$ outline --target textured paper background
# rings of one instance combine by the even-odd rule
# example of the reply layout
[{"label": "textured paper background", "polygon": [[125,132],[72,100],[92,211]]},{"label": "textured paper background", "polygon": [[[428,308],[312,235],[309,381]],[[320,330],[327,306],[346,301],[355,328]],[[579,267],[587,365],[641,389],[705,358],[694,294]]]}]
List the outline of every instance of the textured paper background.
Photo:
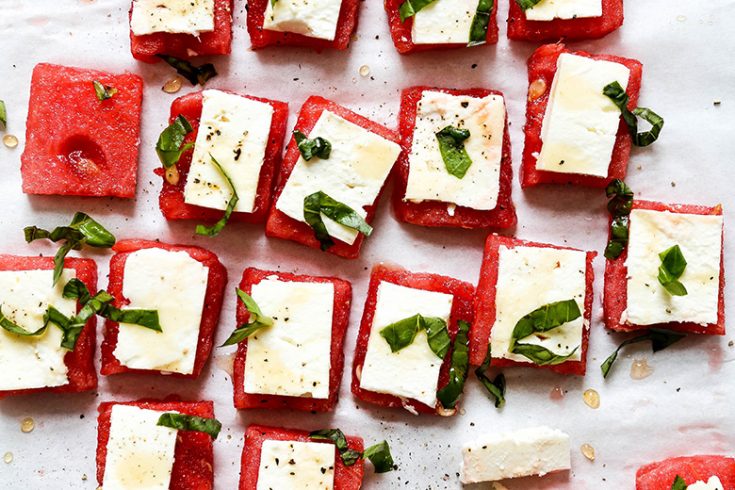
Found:
[{"label": "textured paper background", "polygon": [[[285,241],[265,239],[262,226],[231,225],[216,239],[193,237],[194,222],[166,223],[156,206],[160,180],[152,172],[158,164],[153,148],[174,97],[160,90],[173,71],[164,65],[150,66],[134,61],[129,52],[127,13],[130,0],[0,0],[0,97],[8,103],[9,131],[22,139],[17,150],[0,147],[1,252],[21,254],[54,253],[50,246],[23,243],[22,227],[31,224],[51,226],[67,221],[75,210],[84,210],[101,219],[119,237],[141,237],[201,245],[216,251],[231,273],[217,341],[224,340],[234,324],[234,289],[245,266],[254,266],[317,274],[334,274],[353,281],[354,297],[340,404],[335,414],[319,415],[234,410],[227,366],[231,349],[219,349],[199,380],[191,382],[152,376],[118,376],[100,379],[99,393],[31,396],[0,401],[0,453],[13,452],[12,464],[0,463],[2,488],[64,489],[95,488],[96,407],[102,400],[123,400],[179,394],[186,399],[212,399],[226,428],[216,444],[216,489],[236,489],[243,430],[251,421],[309,429],[333,426],[363,436],[369,444],[387,437],[401,470],[377,477],[368,471],[364,488],[457,489],[460,444],[481,434],[541,423],[561,428],[572,436],[573,470],[568,474],[507,484],[509,488],[632,489],[635,469],[643,463],[685,453],[735,453],[735,416],[733,327],[725,338],[691,338],[654,357],[646,345],[626,350],[608,381],[603,382],[597,366],[623,337],[606,333],[601,324],[602,259],[596,261],[597,278],[588,374],[584,379],[558,376],[531,369],[508,369],[508,403],[497,412],[474,379],[468,382],[462,414],[450,419],[414,416],[397,410],[380,410],[354,401],[349,390],[349,370],[371,264],[390,260],[413,270],[449,274],[474,283],[478,276],[484,231],[432,230],[397,223],[385,198],[379,206],[374,232],[357,261],[344,261]],[[245,25],[245,1],[236,0],[233,55],[213,60],[221,74],[207,86],[289,101],[292,125],[301,102],[310,94],[321,94],[395,128],[401,88],[414,84],[501,89],[506,95],[511,126],[515,180],[513,196],[520,216],[516,236],[601,251],[606,238],[605,200],[600,191],[554,186],[521,192],[517,183],[527,87],[525,62],[535,45],[508,42],[504,35],[508,0],[499,0],[500,44],[494,46],[400,57],[393,48],[380,0],[363,2],[356,40],[347,52],[316,53],[290,48],[251,52]],[[667,119],[662,139],[650,149],[632,151],[628,182],[639,195],[654,200],[725,205],[726,221],[732,223],[735,141],[735,68],[733,64],[735,4],[732,0],[697,2],[678,0],[627,0],[624,28],[603,40],[576,44],[578,48],[638,58],[645,64],[641,105],[652,107]],[[137,199],[133,201],[29,196],[21,194],[19,165],[32,66],[41,61],[141,74],[146,82]],[[633,382],[628,373],[634,358],[647,359],[655,371],[646,379]],[[600,391],[602,403],[597,411],[582,402],[582,390],[591,387]],[[102,287],[106,286],[107,253],[90,253],[98,260]],[[589,463],[578,450],[584,442],[597,448],[597,461]],[[37,425],[31,434],[20,433],[20,420],[32,415]],[[733,266],[734,245],[726,243],[726,266]],[[553,401],[549,394],[556,386],[565,391],[564,399]],[[728,314],[735,314],[733,288],[728,289]],[[369,65],[371,76],[359,76],[359,66]]]}]

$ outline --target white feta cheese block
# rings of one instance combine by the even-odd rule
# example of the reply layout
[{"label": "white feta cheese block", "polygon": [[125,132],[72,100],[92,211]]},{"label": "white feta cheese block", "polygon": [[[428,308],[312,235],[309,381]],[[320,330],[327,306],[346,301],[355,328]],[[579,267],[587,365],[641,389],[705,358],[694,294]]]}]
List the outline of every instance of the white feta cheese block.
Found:
[{"label": "white feta cheese block", "polygon": [[559,430],[541,426],[502,433],[489,433],[482,438],[463,447],[463,462],[461,466],[461,481],[466,484],[492,481],[537,475],[541,476],[556,471],[569,470],[571,466],[570,437]]},{"label": "white feta cheese block", "polygon": [[534,363],[525,356],[508,352],[513,330],[517,322],[526,315],[539,308],[550,303],[572,299],[576,301],[582,315],[578,318],[546,332],[540,337],[533,335],[523,339],[522,343],[542,346],[558,355],[567,355],[577,348],[569,360],[576,361],[581,360],[583,331],[587,326],[584,319],[586,284],[586,253],[581,251],[529,246],[517,246],[512,248],[499,246],[499,261],[495,303],[496,307],[496,319],[491,331],[490,345],[493,357],[504,358],[521,362]]},{"label": "white feta cheese block", "polygon": [[125,308],[157,310],[162,333],[137,325],[120,323],[117,345],[113,353],[121,364],[133,369],[156,370],[184,374],[192,374],[197,349],[200,326],[208,280],[208,268],[184,251],[169,251],[158,248],[149,248],[136,251],[128,255],[124,267],[123,296],[130,302]]},{"label": "white feta cheese block", "polygon": [[607,176],[622,114],[612,100],[603,94],[604,86],[616,81],[625,89],[629,81],[630,71],[626,66],[619,63],[594,59],[566,53],[559,56],[555,75],[541,129],[542,148],[536,163],[536,169],[550,172],[579,174],[603,177]]},{"label": "white feta cheese block", "polygon": [[602,6],[602,0],[542,0],[538,3],[525,11],[526,19],[532,21],[550,21],[556,19],[569,20],[569,19],[601,17],[603,15]]},{"label": "white feta cheese block", "polygon": [[413,18],[412,37],[413,44],[467,44],[470,39],[470,30],[478,5],[478,0],[435,0],[415,14]]},{"label": "white feta cheese block", "polygon": [[[4,329],[0,329],[0,390],[17,390],[60,386],[68,384],[68,369],[64,361],[67,350],[61,347],[62,331],[52,323],[42,335],[29,337],[16,335]],[[74,269],[64,269],[61,277],[56,286],[52,286],[53,278],[53,270],[0,271],[0,300],[3,316],[32,333],[44,326],[44,315],[50,305],[69,317],[76,315],[77,300],[62,298],[63,286],[76,275]]]},{"label": "white feta cheese block", "polygon": [[107,453],[102,487],[106,490],[165,490],[169,488],[174,461],[177,430],[157,425],[158,420],[164,412],[125,405],[114,405],[111,410],[109,439],[107,445]]},{"label": "white feta cheese block", "polygon": [[388,343],[380,334],[380,330],[393,323],[420,314],[425,317],[438,317],[449,323],[453,299],[453,295],[444,293],[406,287],[383,281],[378,285],[376,305],[365,358],[360,377],[360,387],[369,391],[415,400],[431,407],[436,405],[436,394],[440,369],[443,362],[429,347],[426,332],[421,330],[410,345],[397,352],[393,353]]},{"label": "white feta cheese block", "polygon": [[189,34],[197,37],[201,32],[210,32],[214,30],[214,0],[133,0],[131,23],[131,29],[134,35],[146,35],[160,32]]},{"label": "white feta cheese block", "polygon": [[[434,91],[424,91],[419,102],[409,161],[409,174],[404,200],[419,202],[426,200],[439,201],[480,210],[492,210],[497,206],[506,112],[503,98],[495,94],[483,98],[453,95]],[[459,179],[448,172],[441,155],[436,133],[449,125],[470,130],[470,137],[463,143],[472,163],[464,177]]]},{"label": "white feta cheese block", "polygon": [[334,486],[335,460],[335,445],[327,443],[267,440],[262,443],[257,485],[256,490],[296,489],[311,490],[332,490]]},{"label": "white feta cheese block", "polygon": [[[634,209],[630,216],[628,254],[626,262],[627,272],[627,308],[621,320],[636,325],[647,325],[672,322],[691,322],[703,325],[717,323],[718,315],[719,282],[721,261],[723,217],[719,215],[703,215],[676,213],[639,209]],[[658,281],[658,268],[662,264],[658,254],[678,244],[688,265],[679,280],[689,292],[684,296],[671,296]]]},{"label": "white feta cheese block", "polygon": [[184,191],[185,203],[216,209],[225,210],[232,197],[232,191],[224,176],[212,162],[212,156],[218,162],[232,182],[239,199],[234,211],[248,213],[253,212],[257,193],[260,173],[264,161],[274,110],[270,104],[217,90],[204,90],[203,95],[202,115],[193,153],[191,165]]},{"label": "white feta cheese block", "polygon": [[329,397],[329,382],[334,296],[334,285],[330,283],[318,283],[283,281],[272,275],[252,287],[251,295],[263,313],[274,320],[273,326],[258,331],[248,339],[244,381],[244,392],[249,393],[325,399]]},{"label": "white feta cheese block", "polygon": [[[348,206],[365,218],[367,214],[364,208],[373,204],[401,150],[399,145],[353,123],[325,109],[308,136],[312,139],[322,136],[332,144],[331,153],[328,159],[313,158],[307,162],[300,156],[284,187],[275,207],[296,221],[304,222],[304,197],[319,191]],[[334,238],[351,245],[355,242],[358,234],[356,230],[346,227],[322,215],[328,233]]]},{"label": "white feta cheese block", "polygon": [[264,16],[263,28],[267,30],[300,34],[309,37],[331,41],[335,39],[337,26],[342,3],[341,0],[279,0],[274,4],[268,0]]},{"label": "white feta cheese block", "polygon": [[718,476],[713,476],[708,479],[707,483],[703,481],[698,481],[687,486],[687,490],[724,490],[724,486]]}]

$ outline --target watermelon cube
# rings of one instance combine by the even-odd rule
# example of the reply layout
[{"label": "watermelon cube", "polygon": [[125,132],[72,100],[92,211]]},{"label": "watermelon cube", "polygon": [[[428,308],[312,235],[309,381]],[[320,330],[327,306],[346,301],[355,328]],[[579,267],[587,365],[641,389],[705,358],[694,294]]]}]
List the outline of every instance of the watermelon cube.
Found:
[{"label": "watermelon cube", "polygon": [[698,482],[716,484],[716,477],[721,485],[716,487],[725,490],[735,489],[735,458],[718,455],[698,455],[694,456],[675,457],[648,464],[639,468],[636,474],[636,490],[670,490],[674,488],[673,484],[677,476],[684,480],[685,485],[691,486]]},{"label": "watermelon cube", "polygon": [[548,21],[540,21],[528,20],[525,12],[515,0],[510,0],[510,4],[508,20],[508,39],[535,42],[554,42],[562,39],[570,41],[601,38],[621,27],[624,19],[623,0],[601,0],[602,15],[598,17],[585,17],[566,19],[556,19]]}]

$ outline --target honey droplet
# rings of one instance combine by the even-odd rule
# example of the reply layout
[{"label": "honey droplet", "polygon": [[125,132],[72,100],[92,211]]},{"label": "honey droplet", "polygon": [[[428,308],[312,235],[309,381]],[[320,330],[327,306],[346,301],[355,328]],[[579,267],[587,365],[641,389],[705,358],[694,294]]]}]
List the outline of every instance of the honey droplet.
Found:
[{"label": "honey droplet", "polygon": [[12,149],[18,146],[18,139],[15,135],[8,134],[3,137],[3,144],[7,147]]},{"label": "honey droplet", "polygon": [[649,366],[646,359],[635,359],[631,365],[630,373],[630,377],[635,380],[639,380],[649,377],[653,372],[653,368]]},{"label": "honey droplet", "polygon": [[600,398],[599,394],[596,390],[592,389],[586,389],[583,394],[583,399],[586,405],[593,409],[599,408],[600,404]]},{"label": "honey droplet", "polygon": [[366,77],[370,75],[370,69],[368,65],[362,65],[359,69],[359,73],[362,77]]},{"label": "honey droplet", "polygon": [[559,401],[563,399],[564,397],[564,393],[563,389],[559,386],[555,386],[550,392],[549,395],[550,399],[554,401]]},{"label": "honey droplet", "polygon": [[6,464],[10,464],[13,460],[14,457],[12,452],[6,452],[4,455],[3,459]]},{"label": "honey droplet", "polygon": [[180,175],[176,165],[173,165],[165,170],[165,178],[168,183],[175,186],[179,183]]},{"label": "honey droplet", "polygon": [[21,431],[24,433],[29,433],[33,431],[35,427],[35,423],[32,417],[25,417],[21,422]]},{"label": "honey droplet", "polygon": [[163,91],[170,94],[176,93],[180,90],[182,86],[183,80],[180,76],[176,76],[165,83],[162,88]]},{"label": "honey droplet", "polygon": [[547,86],[546,82],[542,79],[537,79],[531,83],[529,87],[528,98],[529,101],[533,101],[537,99],[542,96],[546,92]]},{"label": "honey droplet", "polygon": [[581,451],[582,453],[588,460],[593,461],[595,460],[595,449],[590,445],[585,443],[581,447]]}]

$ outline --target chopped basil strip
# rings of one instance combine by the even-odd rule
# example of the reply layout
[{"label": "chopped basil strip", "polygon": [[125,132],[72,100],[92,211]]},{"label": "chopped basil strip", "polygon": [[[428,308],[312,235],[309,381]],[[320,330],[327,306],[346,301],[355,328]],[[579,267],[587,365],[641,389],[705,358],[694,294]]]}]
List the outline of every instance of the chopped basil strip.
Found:
[{"label": "chopped basil strip", "polygon": [[210,157],[214,166],[218,169],[225,179],[232,192],[232,196],[227,205],[223,217],[212,226],[198,225],[195,230],[196,234],[206,236],[215,236],[219,234],[228,222],[239,200],[239,197],[232,181],[228,174],[224,170],[217,160],[210,154]]},{"label": "chopped basil strip", "polygon": [[309,434],[309,438],[320,440],[331,440],[335,445],[345,466],[353,466],[363,455],[358,451],[349,449],[346,437],[340,429],[324,429],[322,430],[314,431]]},{"label": "chopped basil strip", "polygon": [[380,334],[388,343],[393,353],[397,352],[411,344],[413,342],[416,335],[420,330],[425,330],[427,334],[428,342],[430,348],[441,360],[445,357],[449,349],[451,342],[446,323],[442,318],[434,317],[423,317],[420,313],[411,317],[400,320],[387,326],[380,330]]},{"label": "chopped basil strip", "polygon": [[76,345],[78,338],[85,326],[87,318],[82,317],[81,313],[70,318],[65,315],[52,306],[49,306],[44,316],[44,325],[46,326],[52,323],[59,327],[63,332],[60,346],[71,351],[75,350]]},{"label": "chopped basil strip", "polygon": [[213,418],[207,418],[196,416],[188,415],[172,412],[168,412],[161,415],[157,423],[158,426],[163,426],[178,430],[202,432],[207,434],[216,439],[221,431],[222,425],[219,421]]},{"label": "chopped basil strip", "polygon": [[470,325],[467,321],[460,320],[458,323],[458,332],[455,338],[453,348],[451,359],[451,365],[449,373],[449,382],[437,392],[437,398],[445,409],[451,409],[455,407],[462,395],[469,368],[469,336]]},{"label": "chopped basil strip", "polygon": [[323,215],[344,226],[358,231],[366,236],[370,236],[373,229],[359,214],[347,205],[333,199],[323,192],[319,191],[304,197],[304,218],[307,224],[314,230],[315,234],[321,245],[321,250],[326,250],[335,244],[332,240],[322,219]]},{"label": "chopped basil strip", "polygon": [[105,86],[100,82],[94,79],[93,84],[96,95],[99,101],[103,101],[112,98],[119,91],[115,88],[110,86]]},{"label": "chopped basil strip", "polygon": [[687,490],[688,486],[685,481],[681,476],[677,475],[676,475],[675,479],[671,487],[671,490]]},{"label": "chopped basil strip", "polygon": [[399,6],[399,11],[401,22],[405,22],[405,20],[409,18],[414,16],[418,12],[435,1],[436,0],[406,0]]},{"label": "chopped basil strip", "polygon": [[2,305],[0,305],[0,326],[7,331],[20,336],[35,336],[40,335],[45,332],[48,325],[44,324],[42,327],[37,330],[32,332],[27,330],[21,326],[17,324],[5,316],[2,312]]},{"label": "chopped basil strip", "polygon": [[115,244],[116,238],[99,223],[85,213],[77,212],[68,226],[57,227],[50,231],[33,226],[24,228],[25,239],[28,243],[40,239],[48,239],[54,242],[65,240],[64,244],[58,250],[54,258],[54,266],[53,285],[57,283],[63,271],[65,257],[72,249],[79,250],[85,245],[98,248],[110,248]]},{"label": "chopped basil strip", "polygon": [[509,345],[508,352],[523,355],[538,365],[555,365],[566,361],[578,350],[578,346],[566,355],[558,355],[539,345],[518,343],[518,341],[537,333],[545,332],[561,326],[580,317],[581,313],[575,300],[571,299],[547,304],[526,315],[518,321],[513,330]]},{"label": "chopped basil strip", "polygon": [[[625,91],[619,83],[615,81],[604,87],[603,94],[611,99],[616,106],[620,109],[623,119],[628,127],[634,145],[641,147],[649,146],[657,140],[664,125],[664,119],[648,108],[637,107],[632,111],[628,110],[629,97]],[[638,133],[638,116],[652,125],[650,130]]]},{"label": "chopped basil strip", "polygon": [[486,43],[487,32],[494,3],[494,0],[479,0],[477,8],[470,29],[468,47],[476,46]]},{"label": "chopped basil strip", "polygon": [[363,454],[373,465],[376,473],[384,473],[392,471],[394,468],[394,463],[387,440],[366,448]]},{"label": "chopped basil strip", "polygon": [[7,126],[7,114],[5,102],[2,100],[0,100],[0,130],[5,130]]},{"label": "chopped basil strip", "polygon": [[180,114],[168,127],[163,130],[158,139],[156,146],[156,152],[161,162],[165,168],[169,168],[177,163],[184,152],[195,146],[193,142],[183,144],[186,135],[190,133],[193,129],[187,119]]},{"label": "chopped basil strip", "polygon": [[491,348],[488,344],[488,350],[482,365],[475,370],[475,374],[478,379],[488,391],[489,395],[493,396],[495,400],[495,408],[501,408],[505,403],[506,380],[503,373],[499,373],[492,381],[487,375],[486,372],[491,364]]},{"label": "chopped basil strip", "polygon": [[686,287],[678,280],[686,269],[687,264],[679,245],[675,245],[660,253],[659,256],[661,263],[658,270],[658,280],[663,287],[672,295],[677,296],[684,296],[688,294]]},{"label": "chopped basil strip", "polygon": [[515,1],[524,11],[534,7],[537,4],[542,0],[515,0]]},{"label": "chopped basil strip", "polygon": [[466,129],[462,129],[452,126],[447,126],[435,134],[436,136],[440,152],[447,171],[450,174],[460,179],[464,177],[472,162],[464,146],[464,141],[470,137],[470,131]]},{"label": "chopped basil strip", "polygon": [[239,343],[261,329],[269,327],[273,325],[273,319],[264,315],[253,298],[243,291],[238,288],[235,293],[245,306],[250,314],[249,321],[238,326],[229,337],[221,346],[222,347]]},{"label": "chopped basil strip", "polygon": [[199,85],[204,86],[206,82],[217,75],[217,72],[213,64],[209,63],[200,66],[196,66],[186,60],[182,60],[171,56],[158,54],[157,56],[176,69],[177,73],[181,75],[189,81],[193,85]]},{"label": "chopped basil strip", "polygon": [[629,234],[629,216],[632,208],[634,193],[621,179],[614,179],[606,188],[606,195],[609,199],[607,207],[612,219],[610,226],[610,238],[605,250],[604,255],[607,259],[617,259],[627,247]]},{"label": "chopped basil strip", "polygon": [[601,370],[604,378],[606,378],[617,358],[619,352],[623,347],[632,344],[651,340],[653,353],[660,351],[681,340],[686,335],[675,332],[665,330],[653,329],[642,335],[626,340],[620,344],[617,348],[601,365]]},{"label": "chopped basil strip", "polygon": [[309,139],[301,132],[295,129],[293,133],[298,149],[304,160],[309,161],[314,157],[317,157],[321,159],[328,159],[331,153],[331,143],[327,140],[321,137],[317,137],[313,139]]}]

